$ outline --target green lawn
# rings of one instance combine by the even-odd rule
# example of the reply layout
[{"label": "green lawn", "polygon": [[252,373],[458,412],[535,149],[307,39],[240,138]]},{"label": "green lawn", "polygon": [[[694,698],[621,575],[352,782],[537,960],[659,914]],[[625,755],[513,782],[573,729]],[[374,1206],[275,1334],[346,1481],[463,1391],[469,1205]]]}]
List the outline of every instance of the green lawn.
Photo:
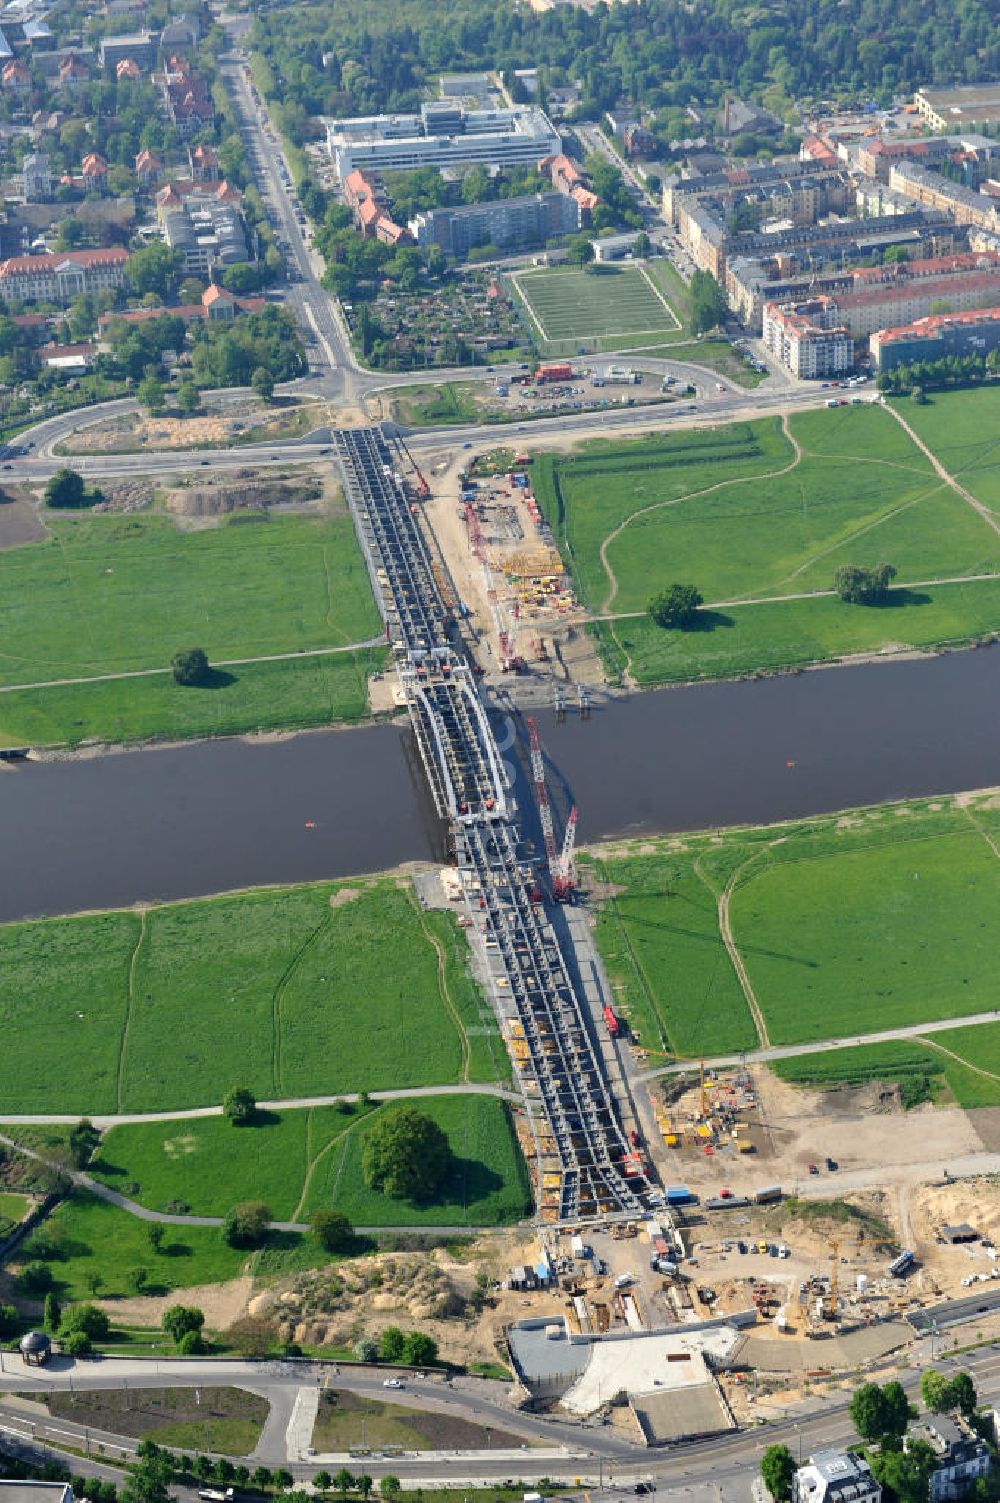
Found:
[{"label": "green lawn", "polygon": [[332,1107],[297,1110],[265,1115],[259,1125],[236,1128],[221,1118],[127,1125],[108,1132],[92,1171],[105,1183],[156,1211],[187,1207],[186,1215],[222,1215],[239,1199],[263,1199],[276,1220],[304,1220],[314,1209],[335,1204],[357,1225],[429,1225],[496,1224],[516,1220],[529,1208],[526,1175],[505,1105],[493,1097],[471,1096],[414,1098],[412,1103],[433,1117],[447,1133],[456,1158],[454,1173],[438,1203],[417,1207],[368,1190],[361,1175],[361,1153],[369,1116],[391,1110],[394,1103],[343,1113]]},{"label": "green lawn", "polygon": [[[262,1099],[478,1080],[509,1079],[509,1064],[491,1013],[470,975],[463,936],[448,913],[424,913],[396,881],[367,879],[355,885],[313,884],[152,908],[144,917],[125,912],[6,925],[0,950],[0,1019],[8,1042],[1,1103],[8,1113],[46,1110],[52,1071],[59,1071],[61,1110],[85,1113],[166,1109],[217,1103],[233,1082],[245,1083]],[[330,902],[345,889],[358,895]]]},{"label": "green lawn", "polygon": [[953,1100],[965,1109],[1000,1106],[1000,1074],[995,1081],[942,1052],[945,1047],[970,1059],[978,1067],[996,1073],[1000,1060],[1000,1028],[984,1025],[929,1034],[924,1040],[895,1041],[801,1056],[775,1062],[773,1068],[779,1076],[789,1082],[823,1088],[841,1085],[861,1085],[870,1080],[898,1081],[904,1105],[915,1105],[925,1100]]},{"label": "green lawn", "polygon": [[[852,654],[968,641],[1000,629],[1000,586],[995,578],[975,582],[970,576],[1000,574],[1000,536],[942,480],[886,409],[867,404],[799,413],[790,418],[789,430],[802,452],[797,457],[777,418],[678,432],[630,442],[591,442],[566,456],[540,455],[532,468],[535,490],[588,610],[628,617],[596,628],[599,644],[612,673],[627,669],[641,685],[775,669]],[[897,567],[900,585],[882,610],[847,605],[826,594],[841,563],[872,565],[887,559]],[[709,604],[696,631],[665,633],[643,615],[652,593],[673,579],[695,582]],[[953,580],[959,584],[923,586],[921,580]]]},{"label": "green lawn", "polygon": [[130,742],[157,738],[182,739],[241,734],[265,729],[292,729],[365,719],[369,715],[368,678],[385,667],[389,654],[383,647],[333,655],[282,659],[233,667],[216,673],[210,686],[178,687],[170,674],[40,689],[18,689],[0,693],[0,746],[75,744],[85,741]]},{"label": "green lawn", "polygon": [[1000,387],[994,384],[976,389],[928,395],[925,405],[918,405],[908,399],[898,399],[892,404],[937,456],[946,469],[981,502],[1000,515]]},{"label": "green lawn", "polygon": [[111,1388],[105,1390],[47,1394],[45,1401],[52,1415],[113,1434],[153,1438],[159,1444],[195,1452],[213,1452],[241,1458],[255,1447],[270,1409],[265,1398],[238,1388],[145,1388],[128,1385],[127,1389]]},{"label": "green lawn", "polygon": [[988,579],[894,591],[886,608],[850,607],[834,596],[731,606],[704,611],[699,629],[687,632],[663,630],[644,615],[591,626],[609,674],[615,677],[627,669],[640,687],[701,679],[742,677],[761,671],[774,671],[860,654],[894,652],[907,648],[927,650],[979,640],[1000,629],[1000,580]]},{"label": "green lawn", "polygon": [[437,385],[428,384],[398,387],[386,393],[385,400],[390,404],[394,420],[409,426],[433,426],[445,424],[463,424],[482,421],[484,416],[482,409],[476,400],[477,389],[485,391],[490,387],[477,382],[449,383]]},{"label": "green lawn", "polygon": [[[732,884],[729,912],[733,935],[774,1044],[803,1042],[976,1013],[995,1007],[994,935],[1000,920],[1000,861],[979,828],[987,795],[964,808],[953,800],[885,807],[790,825],[660,841],[655,856],[619,847],[597,861],[599,875],[616,890],[602,905],[596,936],[623,1011],[647,1045],[687,1056],[728,1052],[755,1044],[755,1030],[719,930],[716,900]],[[970,1028],[951,1048],[974,1063],[980,1063],[981,1031]]]},{"label": "green lawn", "polygon": [[[284,654],[364,640],[379,634],[379,618],[348,514],[324,517],[234,518],[206,530],[181,531],[164,515],[47,515],[49,538],[0,553],[0,687],[168,666],[175,649],[197,643],[212,661]],[[366,656],[233,667],[204,689],[179,689],[168,677],[54,688],[0,696],[0,736],[5,740],[78,740],[86,736],[137,737],[158,733],[176,735],[314,721],[340,706],[351,719],[364,711],[363,679],[373,662]]]}]

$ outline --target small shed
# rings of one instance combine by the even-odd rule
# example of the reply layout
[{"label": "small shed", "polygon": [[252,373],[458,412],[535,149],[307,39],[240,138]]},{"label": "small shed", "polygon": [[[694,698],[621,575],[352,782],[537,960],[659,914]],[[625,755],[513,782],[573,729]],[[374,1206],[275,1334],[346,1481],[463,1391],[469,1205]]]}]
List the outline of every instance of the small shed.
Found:
[{"label": "small shed", "polygon": [[967,1223],[952,1225],[945,1225],[940,1228],[942,1238],[948,1243],[954,1245],[979,1241],[979,1233]]},{"label": "small shed", "polygon": [[26,1333],[21,1339],[19,1345],[21,1356],[26,1365],[44,1365],[51,1355],[51,1342],[49,1336],[41,1331],[34,1330]]}]

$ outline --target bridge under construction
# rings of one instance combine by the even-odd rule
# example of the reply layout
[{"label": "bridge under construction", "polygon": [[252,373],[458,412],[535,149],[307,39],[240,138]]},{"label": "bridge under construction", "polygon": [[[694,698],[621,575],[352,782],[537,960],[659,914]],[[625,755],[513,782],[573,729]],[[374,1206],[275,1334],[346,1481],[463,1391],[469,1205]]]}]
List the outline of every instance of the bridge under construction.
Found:
[{"label": "bridge under construction", "polygon": [[473,667],[460,647],[449,588],[420,524],[416,489],[409,481],[407,455],[377,429],[340,430],[335,436],[348,498],[381,607],[417,745],[439,816],[447,823],[459,876],[477,919],[493,996],[526,1100],[542,1109],[530,1115],[539,1163],[539,1213],[545,1222],[575,1222],[640,1213],[648,1186],[640,1156],[631,1147],[616,1110],[585,1009],[531,863],[523,854],[525,836]]}]

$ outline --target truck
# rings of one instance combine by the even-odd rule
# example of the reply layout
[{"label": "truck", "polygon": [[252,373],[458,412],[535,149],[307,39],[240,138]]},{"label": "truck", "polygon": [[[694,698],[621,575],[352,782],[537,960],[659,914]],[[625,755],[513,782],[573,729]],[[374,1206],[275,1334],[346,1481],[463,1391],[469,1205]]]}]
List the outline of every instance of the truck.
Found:
[{"label": "truck", "polygon": [[770,1185],[772,1186],[763,1187],[756,1190],[753,1197],[755,1203],[759,1205],[777,1202],[782,1199],[782,1190],[780,1185]]},{"label": "truck", "polygon": [[603,1008],[603,1018],[609,1034],[613,1038],[617,1038],[619,1034],[620,1024],[618,1017],[613,1007],[609,1004],[605,1004]]},{"label": "truck", "polygon": [[573,376],[572,367],[569,362],[560,362],[540,365],[536,370],[534,377],[536,384],[555,383],[571,380]]},{"label": "truck", "polygon": [[888,1268],[888,1276],[895,1278],[902,1278],[912,1269],[915,1259],[912,1250],[904,1249],[890,1264]]},{"label": "truck", "polygon": [[697,1198],[687,1185],[673,1185],[666,1187],[665,1194],[668,1206],[678,1206],[696,1204]]}]

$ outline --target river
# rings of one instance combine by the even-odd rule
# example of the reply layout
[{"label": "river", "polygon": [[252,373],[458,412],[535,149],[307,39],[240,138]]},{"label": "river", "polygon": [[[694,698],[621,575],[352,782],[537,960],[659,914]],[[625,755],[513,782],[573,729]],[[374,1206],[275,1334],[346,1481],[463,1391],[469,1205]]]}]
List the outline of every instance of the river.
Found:
[{"label": "river", "polygon": [[[0,768],[0,825],[3,835],[0,875],[0,920],[195,896],[244,886],[338,877],[433,857],[434,828],[423,783],[408,761],[408,734],[399,727],[385,725],[260,741],[226,740],[46,763],[16,764]],[[573,714],[561,725],[547,712],[537,716],[544,747],[558,769],[556,803],[578,802],[581,840],[779,820],[898,798],[1000,784],[1000,653],[996,648],[914,661],[825,670],[759,681],[700,685],[613,702],[583,723]]]}]

